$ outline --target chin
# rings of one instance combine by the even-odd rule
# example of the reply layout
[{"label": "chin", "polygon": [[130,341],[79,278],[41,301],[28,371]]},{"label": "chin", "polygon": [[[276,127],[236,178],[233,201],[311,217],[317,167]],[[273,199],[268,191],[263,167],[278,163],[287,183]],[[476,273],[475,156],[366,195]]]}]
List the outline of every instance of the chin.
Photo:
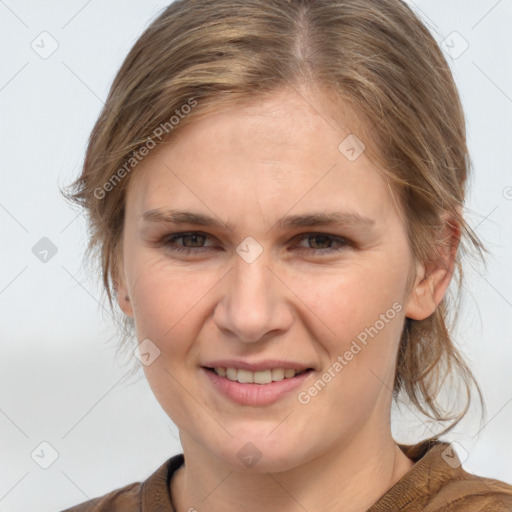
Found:
[{"label": "chin", "polygon": [[286,440],[282,437],[277,436],[271,441],[268,437],[264,437],[268,434],[259,432],[254,435],[237,436],[223,446],[216,445],[212,447],[212,451],[218,459],[227,465],[235,467],[237,470],[255,473],[276,472],[280,472],[289,470],[305,462],[305,454],[297,450],[297,446],[303,444],[298,441],[294,441],[288,436]]}]

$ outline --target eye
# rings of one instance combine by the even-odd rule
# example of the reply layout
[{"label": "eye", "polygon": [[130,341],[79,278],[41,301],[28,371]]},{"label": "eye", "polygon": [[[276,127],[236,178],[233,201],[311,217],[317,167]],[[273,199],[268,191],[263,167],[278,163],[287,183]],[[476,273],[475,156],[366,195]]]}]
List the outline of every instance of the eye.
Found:
[{"label": "eye", "polygon": [[[329,245],[329,247],[323,248],[314,247],[309,249],[315,254],[329,254],[334,252],[338,252],[351,245],[349,241],[343,238],[333,235],[322,233],[308,233],[300,235],[300,240],[308,240],[313,241],[311,245],[322,246]],[[333,243],[339,245],[336,247],[332,247]]]},{"label": "eye", "polygon": [[[171,251],[181,253],[196,253],[211,249],[215,246],[212,245],[208,246],[203,245],[207,240],[212,238],[208,235],[200,232],[187,232],[185,233],[177,233],[168,235],[162,239],[161,244]],[[305,250],[311,252],[315,255],[325,255],[340,251],[352,245],[350,241],[338,236],[322,233],[307,233],[299,235],[300,242],[304,240],[309,241],[308,245],[312,245],[317,247],[311,247],[297,246],[301,251]],[[176,243],[181,240],[181,244]]]},{"label": "eye", "polygon": [[[204,248],[200,244],[205,241],[205,239],[209,238],[208,235],[198,232],[191,232],[187,233],[179,233],[168,236],[163,239],[162,244],[164,245],[172,251],[186,253],[192,253]],[[191,243],[190,247],[188,246],[178,245],[174,242],[181,239],[185,244]]]}]

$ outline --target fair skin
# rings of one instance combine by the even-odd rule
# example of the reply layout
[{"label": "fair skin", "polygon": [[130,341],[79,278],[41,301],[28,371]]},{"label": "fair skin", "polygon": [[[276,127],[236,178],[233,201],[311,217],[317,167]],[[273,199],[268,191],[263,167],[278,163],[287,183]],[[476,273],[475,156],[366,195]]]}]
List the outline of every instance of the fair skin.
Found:
[{"label": "fair skin", "polygon": [[[387,183],[364,154],[350,162],[337,147],[349,134],[328,118],[326,105],[315,96],[286,89],[248,106],[227,109],[191,123],[172,142],[155,151],[138,166],[128,190],[117,291],[120,308],[134,319],[139,342],[147,338],[158,347],[161,355],[143,369],[155,396],[179,430],[186,462],[170,481],[173,504],[178,512],[193,508],[212,512],[278,510],[286,512],[365,511],[414,465],[397,446],[391,435],[390,412],[397,346],[405,317],[421,320],[432,314],[445,293],[451,275],[440,267],[426,267],[413,260],[407,240],[406,227],[395,206]],[[204,375],[202,362],[222,358],[238,358],[254,362],[273,358],[302,363],[314,369],[300,387],[267,406],[240,405],[219,394]],[[366,328],[371,326],[397,302],[402,308],[307,405],[298,401],[298,394],[308,390]],[[335,211],[354,212],[371,220],[366,224],[296,227],[275,227],[283,216]],[[233,229],[143,221],[143,213],[156,208],[195,211],[233,225]],[[249,264],[235,250],[248,235],[262,247],[262,254]],[[249,468],[236,455],[248,441],[257,447],[262,459]],[[198,247],[197,253],[181,253],[157,241],[193,231],[199,238],[179,238],[173,246]],[[338,236],[350,241],[337,252],[335,240],[314,235]]]}]

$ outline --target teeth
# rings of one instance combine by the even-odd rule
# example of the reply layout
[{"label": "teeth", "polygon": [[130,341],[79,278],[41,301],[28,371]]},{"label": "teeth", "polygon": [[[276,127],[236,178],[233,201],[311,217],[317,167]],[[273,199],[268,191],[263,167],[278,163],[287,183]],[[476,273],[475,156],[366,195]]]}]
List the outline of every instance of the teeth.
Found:
[{"label": "teeth", "polygon": [[241,383],[253,383],[254,381],[254,373],[250,371],[241,369],[239,369],[237,373],[238,373],[237,380]]},{"label": "teeth", "polygon": [[237,380],[238,372],[235,368],[226,368],[226,377],[230,380]]},{"label": "teeth", "polygon": [[286,378],[290,378],[294,376],[296,372],[295,371],[294,369],[285,369],[284,373],[284,377]]},{"label": "teeth", "polygon": [[241,383],[249,383],[266,384],[277,381],[280,381],[286,378],[293,378],[298,373],[302,373],[293,369],[285,368],[287,369],[282,368],[268,369],[266,370],[253,372],[248,370],[242,369],[217,367],[213,369],[217,375],[221,376],[233,381],[237,381]]},{"label": "teeth", "polygon": [[254,372],[253,382],[259,384],[267,384],[273,381],[272,378],[272,371],[270,370],[263,370],[265,371],[260,371]]},{"label": "teeth", "polygon": [[271,376],[273,381],[279,381],[283,379],[285,375],[285,369],[279,368],[275,369],[272,369],[271,372]]}]

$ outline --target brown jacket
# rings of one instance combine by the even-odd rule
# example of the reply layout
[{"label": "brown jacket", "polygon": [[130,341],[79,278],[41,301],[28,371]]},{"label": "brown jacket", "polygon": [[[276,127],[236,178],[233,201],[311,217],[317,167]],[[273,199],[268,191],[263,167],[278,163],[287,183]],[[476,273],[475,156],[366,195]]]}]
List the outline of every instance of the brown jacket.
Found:
[{"label": "brown jacket", "polygon": [[[415,445],[399,445],[403,452],[415,462],[414,466],[366,512],[512,512],[512,486],[500,481],[477,476],[466,472],[461,466],[459,458],[450,444],[434,439],[428,439]],[[169,459],[144,481],[130,484],[99,497],[68,509],[62,512],[174,512],[169,491],[171,478],[174,471],[184,463],[184,454],[178,454]]]}]

